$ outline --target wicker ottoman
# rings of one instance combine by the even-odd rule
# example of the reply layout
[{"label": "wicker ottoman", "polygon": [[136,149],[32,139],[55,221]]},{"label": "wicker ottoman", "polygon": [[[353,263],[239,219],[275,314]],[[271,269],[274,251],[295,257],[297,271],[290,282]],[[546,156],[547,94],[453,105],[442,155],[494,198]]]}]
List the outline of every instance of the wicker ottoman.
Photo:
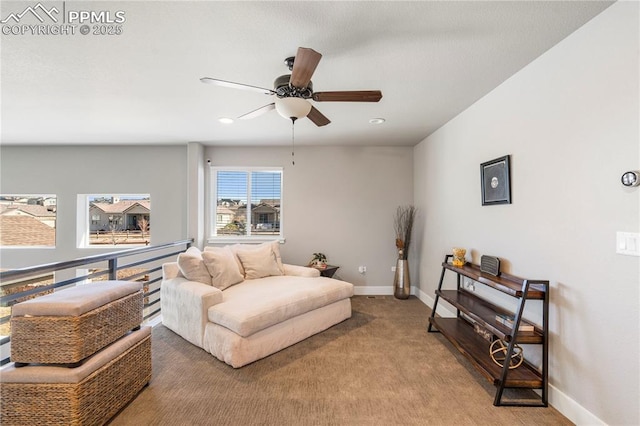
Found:
[{"label": "wicker ottoman", "polygon": [[19,303],[13,306],[11,321],[11,360],[19,365],[33,363],[56,364],[75,364],[115,341],[134,328],[139,327],[143,319],[143,296],[140,283],[123,281],[105,281],[62,290],[45,296]]},{"label": "wicker ottoman", "polygon": [[55,366],[27,366],[19,368],[10,365],[3,369],[0,379],[0,394],[2,401],[0,412],[0,422],[3,426],[16,425],[103,425],[137,395],[140,391],[151,379],[151,327],[146,326],[128,334],[106,348],[87,359],[81,366],[74,368]]}]

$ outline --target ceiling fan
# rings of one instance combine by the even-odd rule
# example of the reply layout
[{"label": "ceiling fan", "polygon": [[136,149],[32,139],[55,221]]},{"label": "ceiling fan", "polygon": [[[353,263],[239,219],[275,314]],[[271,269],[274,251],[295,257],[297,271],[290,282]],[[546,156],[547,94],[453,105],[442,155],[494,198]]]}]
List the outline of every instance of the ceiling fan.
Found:
[{"label": "ceiling fan", "polygon": [[263,114],[271,110],[276,109],[280,115],[293,121],[306,116],[317,126],[328,125],[331,121],[310,103],[309,99],[318,102],[377,102],[383,97],[380,90],[362,91],[338,91],[314,92],[311,78],[322,56],[321,54],[309,48],[298,47],[296,56],[286,58],[285,63],[291,72],[274,79],[274,89],[270,89],[206,77],[199,79],[204,83],[208,83],[226,87],[254,91],[269,95],[275,95],[276,99],[271,103],[238,117],[240,119],[250,119]]}]

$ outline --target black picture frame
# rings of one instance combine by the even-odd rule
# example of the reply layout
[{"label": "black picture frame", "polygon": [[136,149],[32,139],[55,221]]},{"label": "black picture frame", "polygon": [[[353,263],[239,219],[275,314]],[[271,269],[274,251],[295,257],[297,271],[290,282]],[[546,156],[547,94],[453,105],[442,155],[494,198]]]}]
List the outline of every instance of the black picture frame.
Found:
[{"label": "black picture frame", "polygon": [[511,204],[510,166],[510,154],[490,161],[485,162],[480,165],[481,173],[481,186],[482,206],[488,205]]}]

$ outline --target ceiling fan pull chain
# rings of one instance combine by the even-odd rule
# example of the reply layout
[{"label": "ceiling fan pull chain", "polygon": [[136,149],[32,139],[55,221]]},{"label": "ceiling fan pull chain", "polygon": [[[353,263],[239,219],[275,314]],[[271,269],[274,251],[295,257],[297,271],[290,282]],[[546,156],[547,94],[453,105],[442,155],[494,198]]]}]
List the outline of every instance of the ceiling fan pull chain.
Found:
[{"label": "ceiling fan pull chain", "polygon": [[296,117],[291,117],[292,125],[292,153],[291,151],[292,159],[292,165],[295,166],[295,161],[294,152],[295,148],[294,135],[294,128]]}]

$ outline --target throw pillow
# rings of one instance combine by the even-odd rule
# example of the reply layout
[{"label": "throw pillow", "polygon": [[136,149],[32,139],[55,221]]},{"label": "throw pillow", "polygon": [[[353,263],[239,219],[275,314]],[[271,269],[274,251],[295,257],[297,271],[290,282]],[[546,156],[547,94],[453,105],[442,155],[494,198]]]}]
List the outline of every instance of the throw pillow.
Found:
[{"label": "throw pillow", "polygon": [[[236,257],[237,262],[241,275],[246,276],[245,271],[241,261],[237,256],[237,250],[246,250],[259,249],[265,246],[270,246],[276,259],[278,266],[281,271],[280,275],[284,275],[284,267],[281,258],[279,246],[279,242],[276,241],[259,244],[236,244],[229,246],[232,251]],[[205,252],[211,248],[209,247],[205,247]]]},{"label": "throw pillow", "polygon": [[212,285],[218,289],[223,290],[233,285],[243,281],[244,278],[239,269],[236,256],[229,247],[208,247],[202,254],[205,265],[211,277]]},{"label": "throw pillow", "polygon": [[233,244],[235,245],[228,246],[234,255],[235,256],[239,271],[244,277],[245,273],[244,268],[240,260],[237,256],[237,250],[249,247],[253,247],[254,246],[243,244]]},{"label": "throw pillow", "polygon": [[284,274],[279,266],[271,243],[266,244],[260,244],[254,247],[236,247],[235,252],[243,266],[245,273],[245,279],[255,279],[270,276],[276,276]]},{"label": "throw pillow", "polygon": [[204,263],[202,256],[202,252],[196,247],[191,247],[184,252],[179,254],[177,259],[178,267],[183,276],[191,281],[195,281],[210,285],[212,284],[211,277]]},{"label": "throw pillow", "polygon": [[280,276],[281,275],[284,275],[284,267],[283,263],[281,259],[280,248],[280,243],[277,241],[275,241],[271,243],[265,243],[271,245],[271,247],[276,259],[276,261],[281,272]]}]

